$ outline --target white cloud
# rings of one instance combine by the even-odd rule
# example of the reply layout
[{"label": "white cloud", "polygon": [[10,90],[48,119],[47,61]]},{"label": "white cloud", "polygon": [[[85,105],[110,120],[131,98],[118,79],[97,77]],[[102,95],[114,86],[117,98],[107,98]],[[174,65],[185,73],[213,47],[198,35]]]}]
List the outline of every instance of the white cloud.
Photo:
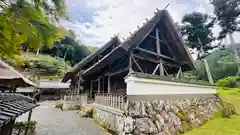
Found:
[{"label": "white cloud", "polygon": [[95,45],[100,46],[107,41],[116,34],[119,33],[120,37],[125,37],[129,36],[129,32],[133,32],[137,29],[137,25],[141,27],[144,22],[146,22],[145,18],[151,18],[154,14],[152,13],[156,12],[156,8],[162,9],[169,3],[171,3],[168,9],[171,15],[173,16],[174,20],[180,20],[186,9],[187,5],[183,5],[177,4],[175,0],[141,0],[141,2],[138,0],[114,0],[116,1],[110,0],[90,0],[86,1],[86,5],[92,8],[96,9],[96,15],[92,16],[93,21],[91,23],[71,22],[66,22],[62,23],[62,25],[74,30],[81,40],[86,43],[90,45]]},{"label": "white cloud", "polygon": [[[120,37],[129,37],[129,32],[133,32],[137,29],[137,25],[141,27],[144,22],[146,22],[145,18],[151,18],[154,12],[156,12],[156,8],[162,9],[169,3],[171,3],[168,10],[175,21],[180,21],[183,15],[188,12],[197,11],[210,14],[213,13],[213,8],[211,4],[210,5],[208,0],[181,0],[181,2],[178,0],[140,0],[142,1],[136,0],[86,0],[85,5],[92,9],[95,9],[95,13],[92,17],[92,22],[69,22],[65,21],[60,24],[75,31],[78,38],[88,45],[98,46],[102,45],[115,35],[119,33]],[[220,28],[216,27],[213,31],[216,36],[220,29]],[[238,34],[234,34],[236,41],[240,41],[240,38],[237,40],[240,34],[236,33]],[[196,5],[187,4],[189,3],[193,3]],[[80,8],[78,12],[82,12]],[[78,17],[81,18],[81,16]]]}]

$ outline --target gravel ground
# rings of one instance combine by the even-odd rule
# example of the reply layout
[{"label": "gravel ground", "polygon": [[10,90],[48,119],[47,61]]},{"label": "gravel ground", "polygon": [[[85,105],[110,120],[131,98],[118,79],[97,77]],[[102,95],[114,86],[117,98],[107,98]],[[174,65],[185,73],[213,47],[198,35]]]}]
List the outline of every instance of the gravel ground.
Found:
[{"label": "gravel ground", "polygon": [[[55,103],[51,101],[43,101],[45,102],[41,102],[39,107],[34,109],[33,111],[32,118],[30,119],[37,121],[37,130],[36,128],[37,135],[106,135],[106,134],[103,129],[92,120],[90,119],[85,118],[81,118],[77,113],[76,115],[76,111],[60,111],[60,110],[53,107]],[[28,112],[17,119],[17,121],[27,120],[28,114]]]}]

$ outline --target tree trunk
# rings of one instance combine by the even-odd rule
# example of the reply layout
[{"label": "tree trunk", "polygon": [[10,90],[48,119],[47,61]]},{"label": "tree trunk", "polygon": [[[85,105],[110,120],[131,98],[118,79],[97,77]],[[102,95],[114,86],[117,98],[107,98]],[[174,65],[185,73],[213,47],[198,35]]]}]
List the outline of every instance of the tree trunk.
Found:
[{"label": "tree trunk", "polygon": [[205,68],[208,78],[210,84],[214,84],[214,83],[210,70],[208,63],[206,58],[203,59]]},{"label": "tree trunk", "polygon": [[[210,70],[208,63],[206,58],[203,58],[204,65],[208,78],[210,84],[214,84],[214,83]],[[200,39],[198,37],[198,41],[201,46],[200,51],[201,54],[204,54],[204,51],[202,47],[202,43]]]},{"label": "tree trunk", "polygon": [[240,72],[240,60],[237,49],[234,38],[233,39],[232,33],[229,33],[230,40],[231,44],[231,49],[233,50],[235,57],[236,65],[237,63],[238,72]]},{"label": "tree trunk", "polygon": [[36,54],[37,56],[39,54],[40,50],[40,48],[38,48]]}]

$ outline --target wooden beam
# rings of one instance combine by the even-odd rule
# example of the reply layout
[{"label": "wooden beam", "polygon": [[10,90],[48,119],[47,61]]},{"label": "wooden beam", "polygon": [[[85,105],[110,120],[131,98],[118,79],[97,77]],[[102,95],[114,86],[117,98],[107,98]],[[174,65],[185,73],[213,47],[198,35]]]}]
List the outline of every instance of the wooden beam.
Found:
[{"label": "wooden beam", "polygon": [[[158,28],[156,28],[156,44],[157,54],[160,55],[161,55],[160,45],[159,36]],[[164,69],[163,65],[162,58],[161,59],[159,55],[158,57],[160,58],[159,68],[160,72],[160,76],[164,76],[164,70],[163,67]]]},{"label": "wooden beam", "polygon": [[180,67],[177,74],[176,79],[177,79],[181,76],[182,70],[182,68]]},{"label": "wooden beam", "polygon": [[152,74],[153,75],[155,75],[156,72],[159,67],[159,65],[158,63],[154,70]]},{"label": "wooden beam", "polygon": [[137,62],[133,56],[132,59],[137,66],[140,71],[144,73],[144,72],[140,66]]},{"label": "wooden beam", "polygon": [[[132,56],[138,59],[145,60],[143,61],[148,61],[159,64],[160,62],[160,60],[154,60],[154,59],[141,56],[137,55],[134,55]],[[179,68],[179,65],[177,64],[167,63],[169,62],[163,61],[163,65],[170,66],[171,67],[175,67]]]},{"label": "wooden beam", "polygon": [[[167,42],[160,39],[158,40],[162,43],[163,43],[167,45]],[[157,39],[157,38],[151,35],[148,36],[155,39]]]},{"label": "wooden beam", "polygon": [[98,94],[100,94],[100,92],[101,86],[100,88],[101,81],[99,77],[98,79]]},{"label": "wooden beam", "polygon": [[163,67],[164,71],[168,77],[168,73],[167,70]]},{"label": "wooden beam", "polygon": [[133,73],[134,72],[132,68],[132,51],[129,51],[129,74]]},{"label": "wooden beam", "polygon": [[172,58],[161,54],[158,54],[154,52],[148,50],[138,47],[134,50],[136,50],[147,53],[148,54],[152,55],[157,56],[163,59],[170,60],[176,63],[180,63],[178,62]]},{"label": "wooden beam", "polygon": [[92,98],[93,87],[92,84],[94,82],[90,81],[90,97]]},{"label": "wooden beam", "polygon": [[123,68],[111,73],[108,73],[109,76],[113,76],[121,73],[129,70],[129,67],[124,67],[126,68]]},{"label": "wooden beam", "polygon": [[119,65],[121,65],[124,60],[125,57],[126,59],[127,55],[125,54],[124,56],[120,58],[118,63],[117,64],[112,70],[113,71],[119,67]]},{"label": "wooden beam", "polygon": [[108,94],[110,94],[111,90],[111,77],[112,76],[108,75]]},{"label": "wooden beam", "polygon": [[165,42],[166,45],[174,59],[176,59],[174,54],[166,39],[162,33],[163,32],[159,31],[160,35],[161,38],[162,36],[162,38]]}]

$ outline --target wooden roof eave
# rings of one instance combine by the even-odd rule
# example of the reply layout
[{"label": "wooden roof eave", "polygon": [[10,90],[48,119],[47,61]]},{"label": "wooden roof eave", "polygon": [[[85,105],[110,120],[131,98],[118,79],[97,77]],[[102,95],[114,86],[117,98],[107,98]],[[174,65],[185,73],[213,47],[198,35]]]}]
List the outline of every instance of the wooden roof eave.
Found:
[{"label": "wooden roof eave", "polygon": [[[32,82],[32,81],[25,77],[17,71],[11,66],[7,64],[1,60],[0,61],[0,65],[1,65],[5,68],[11,71],[12,72],[13,72],[19,77],[15,78],[10,78],[6,79],[8,78],[3,78],[3,80],[10,80],[8,81],[12,80],[16,80],[17,79],[21,81],[19,84],[21,87],[21,85],[26,86],[32,86],[36,87],[36,84]],[[0,79],[1,81],[1,77]]]},{"label": "wooden roof eave", "polygon": [[85,58],[77,64],[69,71],[66,73],[62,80],[62,82],[67,82],[71,77],[72,76],[77,72],[90,61],[94,59],[97,56],[103,52],[109,47],[115,45],[114,43],[116,43],[118,46],[121,42],[119,38],[118,37],[118,36],[119,35],[115,36],[101,47],[102,48],[99,48],[96,52],[92,53]]},{"label": "wooden roof eave", "polygon": [[188,64],[190,69],[196,69],[196,66],[194,64],[193,59],[188,49],[184,43],[182,38],[179,37],[181,37],[179,33],[178,34],[177,29],[178,28],[174,27],[174,22],[172,18],[169,13],[170,12],[165,11],[165,14],[168,19],[170,23],[169,23],[170,25],[173,30],[174,31],[170,31],[172,32],[176,35],[175,38],[177,38],[180,42],[180,43],[184,49],[186,55],[188,55],[185,57],[189,58],[186,60],[188,61],[187,64]]}]

